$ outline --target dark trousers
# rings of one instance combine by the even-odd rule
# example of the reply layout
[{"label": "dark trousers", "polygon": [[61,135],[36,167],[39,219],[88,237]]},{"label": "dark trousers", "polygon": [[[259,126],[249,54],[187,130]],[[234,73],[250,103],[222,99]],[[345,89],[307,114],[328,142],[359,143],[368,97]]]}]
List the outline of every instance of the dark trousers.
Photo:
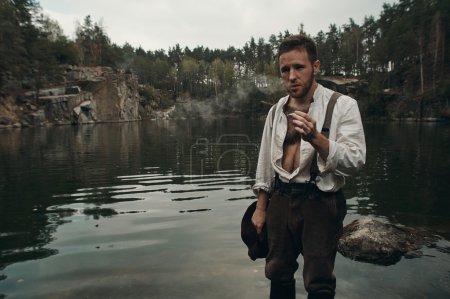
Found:
[{"label": "dark trousers", "polygon": [[346,202],[342,192],[326,193],[318,191],[294,194],[276,191],[272,194],[266,216],[269,250],[266,260],[265,276],[273,282],[288,282],[294,280],[294,274],[299,266],[296,260],[301,252],[304,260],[303,271],[303,278],[305,288],[309,294],[327,294],[334,296],[336,285],[336,279],[333,273],[338,240],[342,233],[343,225],[343,220],[346,214]]}]

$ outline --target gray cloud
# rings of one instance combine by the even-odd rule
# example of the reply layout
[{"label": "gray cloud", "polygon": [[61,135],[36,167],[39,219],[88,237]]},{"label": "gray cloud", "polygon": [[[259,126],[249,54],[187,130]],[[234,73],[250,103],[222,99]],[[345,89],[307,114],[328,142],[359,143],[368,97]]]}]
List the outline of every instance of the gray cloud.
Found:
[{"label": "gray cloud", "polygon": [[251,37],[268,39],[271,34],[276,34],[281,31],[288,30],[293,33],[297,31],[300,23],[304,23],[304,28],[307,33],[314,35],[320,30],[327,31],[330,23],[341,25],[348,22],[349,18],[353,18],[358,24],[362,24],[364,16],[369,15],[379,16],[384,2],[392,3],[397,1],[391,0],[343,0],[339,1],[321,0],[208,0],[133,0],[113,2],[108,0],[79,0],[75,1],[63,0],[40,0],[41,6],[48,15],[59,22],[68,37],[74,37],[75,25],[76,21],[81,22],[89,13],[95,21],[101,20],[110,39],[120,45],[127,41],[135,47],[140,46],[147,50],[167,49],[178,43],[183,47],[187,46],[192,48],[198,45],[213,48],[225,48],[229,46],[242,47]]}]

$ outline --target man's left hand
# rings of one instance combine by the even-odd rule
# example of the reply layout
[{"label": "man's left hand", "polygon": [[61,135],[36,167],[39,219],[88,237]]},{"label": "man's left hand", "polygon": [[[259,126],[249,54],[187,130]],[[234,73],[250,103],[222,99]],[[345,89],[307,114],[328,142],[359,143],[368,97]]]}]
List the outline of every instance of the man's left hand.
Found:
[{"label": "man's left hand", "polygon": [[293,118],[293,122],[296,131],[300,134],[302,139],[310,143],[317,151],[323,160],[327,160],[329,153],[329,141],[324,135],[317,131],[316,124],[316,120],[310,117],[307,113],[300,111],[296,111],[288,115]]},{"label": "man's left hand", "polygon": [[293,119],[293,123],[295,127],[295,129],[301,136],[303,140],[311,143],[311,141],[317,137],[319,133],[316,128],[316,120],[310,117],[307,113],[300,111],[294,111],[293,113],[289,114]]}]

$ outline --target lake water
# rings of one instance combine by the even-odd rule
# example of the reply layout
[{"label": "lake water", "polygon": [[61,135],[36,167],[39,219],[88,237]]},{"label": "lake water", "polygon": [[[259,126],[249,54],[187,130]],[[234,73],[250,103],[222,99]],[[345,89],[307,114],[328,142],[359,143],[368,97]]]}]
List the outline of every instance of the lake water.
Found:
[{"label": "lake water", "polygon": [[[246,298],[251,299],[268,298],[269,283],[264,276],[264,260],[251,261],[240,238],[240,221],[244,210],[254,199],[251,191],[263,121],[253,120],[224,119],[215,121],[154,121],[14,130],[0,130],[0,298]],[[365,125],[368,153],[366,166],[357,177],[350,179],[345,188],[348,205],[346,224],[367,214],[381,221],[428,230],[442,237],[434,248],[422,247],[423,258],[402,259],[394,265],[382,266],[349,260],[338,253],[336,264],[337,298],[450,298],[450,197],[447,189],[450,183],[450,123],[384,123]],[[306,298],[301,275],[297,272],[297,298]]]}]

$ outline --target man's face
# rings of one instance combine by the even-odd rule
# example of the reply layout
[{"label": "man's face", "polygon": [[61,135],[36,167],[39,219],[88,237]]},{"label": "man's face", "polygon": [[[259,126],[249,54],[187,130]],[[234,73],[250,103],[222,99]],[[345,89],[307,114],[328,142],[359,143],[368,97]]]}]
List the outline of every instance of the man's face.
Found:
[{"label": "man's face", "polygon": [[295,49],[280,55],[279,61],[281,77],[289,95],[296,99],[303,99],[311,89],[315,76],[319,72],[320,63],[318,60],[312,64],[309,58],[308,53],[304,50]]}]

